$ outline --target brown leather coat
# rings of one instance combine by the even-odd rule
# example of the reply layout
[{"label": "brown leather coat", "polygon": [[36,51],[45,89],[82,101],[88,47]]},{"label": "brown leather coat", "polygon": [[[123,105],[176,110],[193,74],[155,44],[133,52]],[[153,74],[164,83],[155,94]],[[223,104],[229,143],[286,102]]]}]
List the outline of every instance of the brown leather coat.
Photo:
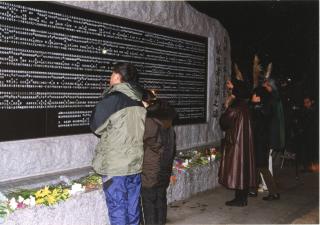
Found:
[{"label": "brown leather coat", "polygon": [[253,136],[251,128],[251,123],[249,111],[247,103],[243,100],[236,100],[222,115],[220,119],[220,126],[225,132],[225,137],[222,143],[222,148],[223,152],[219,172],[219,183],[228,188],[233,189],[241,189],[239,190],[247,189],[251,187],[256,187],[255,164],[253,141]]}]

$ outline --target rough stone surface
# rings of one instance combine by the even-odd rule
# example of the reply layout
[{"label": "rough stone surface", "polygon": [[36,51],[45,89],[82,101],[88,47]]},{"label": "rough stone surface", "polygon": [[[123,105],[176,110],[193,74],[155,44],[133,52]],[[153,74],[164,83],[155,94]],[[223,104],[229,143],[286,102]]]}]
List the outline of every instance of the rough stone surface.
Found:
[{"label": "rough stone surface", "polygon": [[186,199],[197,193],[212,189],[219,185],[217,180],[218,176],[219,163],[215,162],[211,162],[210,166],[201,166],[195,167],[188,171],[187,173],[181,174],[175,171],[174,174],[176,176],[177,180],[175,184],[171,183],[167,191],[168,204],[172,202]]},{"label": "rough stone surface", "polygon": [[[66,201],[51,207],[39,206],[32,208],[17,210],[7,218],[7,220],[3,225],[102,225],[109,224],[107,209],[104,198],[104,192],[100,189],[73,197]],[[177,180],[175,184],[171,183],[167,191],[167,197],[168,203],[180,200],[184,200],[197,193],[212,189],[218,185],[217,176],[219,163],[215,161],[205,166],[200,166],[189,169],[188,173],[175,173]]]},{"label": "rough stone surface", "polygon": [[52,138],[31,139],[13,142],[0,142],[0,149],[1,154],[0,165],[0,183],[10,179],[17,179],[25,177],[42,175],[44,174],[73,169],[80,168],[91,165],[91,159],[97,140],[95,136],[91,134],[83,134],[85,135],[64,136]]},{"label": "rough stone surface", "polygon": [[[208,37],[208,65],[207,110],[208,114],[207,119],[207,123],[202,124],[186,125],[175,127],[177,138],[177,146],[178,150],[193,148],[204,145],[219,143],[222,134],[219,128],[218,119],[221,112],[220,108],[224,98],[223,93],[224,76],[230,74],[230,49],[229,38],[227,32],[218,21],[203,14],[197,11],[185,2],[177,1],[143,1],[139,2],[131,1],[59,1],[63,4],[70,5],[81,8],[142,22],[177,30]],[[94,149],[97,142],[96,137],[91,134],[86,134],[82,135],[77,135],[6,142],[0,142],[0,149],[1,154],[0,163],[0,183],[20,178],[49,173],[54,173],[71,169],[80,168],[90,165]],[[214,116],[214,110],[217,110],[218,115]],[[221,71],[223,66],[225,66],[225,71]],[[219,106],[214,106],[216,102]]]}]

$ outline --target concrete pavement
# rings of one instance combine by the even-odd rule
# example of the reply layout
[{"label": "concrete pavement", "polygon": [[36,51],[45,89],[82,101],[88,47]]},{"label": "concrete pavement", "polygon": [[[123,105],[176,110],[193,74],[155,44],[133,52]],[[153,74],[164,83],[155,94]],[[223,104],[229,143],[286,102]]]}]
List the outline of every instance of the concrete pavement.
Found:
[{"label": "concrete pavement", "polygon": [[275,170],[275,177],[279,187],[281,198],[277,201],[265,201],[261,198],[269,193],[259,193],[258,197],[248,199],[248,206],[244,207],[231,207],[225,206],[225,202],[234,198],[234,191],[228,190],[223,187],[219,187],[207,192],[201,193],[187,200],[171,203],[168,207],[168,224],[259,224],[319,224],[319,173],[301,173],[299,179],[296,179],[294,167],[287,167]]}]

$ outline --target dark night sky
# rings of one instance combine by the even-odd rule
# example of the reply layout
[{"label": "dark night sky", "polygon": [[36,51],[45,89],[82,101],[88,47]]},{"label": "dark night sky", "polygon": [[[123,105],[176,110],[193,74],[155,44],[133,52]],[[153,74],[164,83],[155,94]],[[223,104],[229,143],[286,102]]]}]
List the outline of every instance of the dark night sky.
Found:
[{"label": "dark night sky", "polygon": [[200,1],[194,2],[193,0],[190,4],[199,11],[208,15],[220,21],[227,30],[231,39],[232,58],[240,64],[244,72],[251,74],[252,60],[254,53],[258,53],[262,59],[272,60],[274,67],[273,75],[277,78],[284,78],[289,76],[293,79],[287,90],[294,86],[304,90],[308,90],[313,96],[318,97],[319,55],[319,1]]}]

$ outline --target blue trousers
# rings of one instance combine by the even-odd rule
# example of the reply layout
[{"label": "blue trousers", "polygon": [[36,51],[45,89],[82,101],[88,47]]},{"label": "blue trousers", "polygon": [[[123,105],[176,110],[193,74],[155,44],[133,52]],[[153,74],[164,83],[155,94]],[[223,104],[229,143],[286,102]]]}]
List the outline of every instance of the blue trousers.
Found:
[{"label": "blue trousers", "polygon": [[[109,218],[111,225],[140,225],[140,216],[141,212],[140,203],[141,179],[141,174],[134,174],[136,175],[120,176],[116,176],[112,177],[103,183],[103,190],[105,194],[108,211]],[[106,176],[102,178],[105,180]]]}]

